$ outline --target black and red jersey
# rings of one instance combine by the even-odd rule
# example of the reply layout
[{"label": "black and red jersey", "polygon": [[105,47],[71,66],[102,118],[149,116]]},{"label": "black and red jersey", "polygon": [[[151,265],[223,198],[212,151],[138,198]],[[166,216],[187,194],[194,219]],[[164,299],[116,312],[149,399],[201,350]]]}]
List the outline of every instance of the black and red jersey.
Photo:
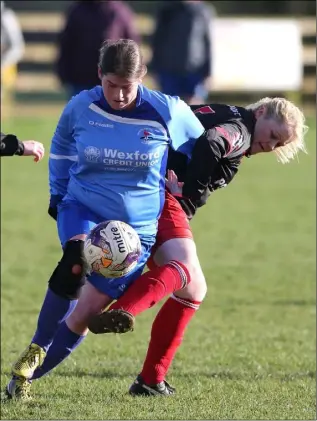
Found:
[{"label": "black and red jersey", "polygon": [[243,157],[248,155],[250,148],[256,120],[253,112],[242,107],[222,104],[211,104],[207,105],[195,105],[191,107],[207,131],[196,141],[190,162],[182,153],[169,150],[168,169],[172,169],[177,174],[179,181],[184,182],[182,198],[178,198],[189,219],[193,217],[197,209],[205,204],[211,192],[228,185],[232,180],[238,171],[239,166]]}]

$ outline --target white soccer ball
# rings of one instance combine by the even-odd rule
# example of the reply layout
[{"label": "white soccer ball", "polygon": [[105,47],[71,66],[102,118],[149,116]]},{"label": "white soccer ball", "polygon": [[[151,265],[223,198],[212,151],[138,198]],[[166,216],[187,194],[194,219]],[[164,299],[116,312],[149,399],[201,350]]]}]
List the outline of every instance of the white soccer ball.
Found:
[{"label": "white soccer ball", "polygon": [[84,254],[90,271],[94,272],[107,278],[119,278],[131,272],[136,265],[141,255],[141,243],[137,232],[129,225],[123,222],[114,220],[109,220],[99,224],[92,229],[85,240],[84,249]]}]

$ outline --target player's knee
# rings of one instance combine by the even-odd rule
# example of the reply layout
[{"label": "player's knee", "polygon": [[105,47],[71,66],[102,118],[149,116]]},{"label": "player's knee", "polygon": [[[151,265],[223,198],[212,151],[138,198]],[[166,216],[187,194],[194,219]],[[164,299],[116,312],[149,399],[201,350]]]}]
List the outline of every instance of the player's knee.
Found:
[{"label": "player's knee", "polygon": [[84,244],[84,240],[69,240],[64,247],[64,252],[61,260],[54,271],[49,281],[49,288],[58,295],[70,299],[78,299],[81,288],[85,282],[85,280],[87,273],[87,267],[83,252]]},{"label": "player's knee", "polygon": [[67,320],[67,324],[70,329],[74,332],[80,335],[85,335],[87,332],[87,327],[91,318],[103,312],[105,308],[109,306],[113,300],[111,297],[98,290],[90,283],[88,281],[82,289],[81,295],[75,308],[73,312],[68,316]]},{"label": "player's knee", "polygon": [[203,301],[207,293],[207,286],[205,278],[201,268],[199,262],[193,263],[195,262],[187,262],[186,267],[189,273],[190,277],[190,283],[183,289],[176,292],[175,295],[181,298],[197,301]]},{"label": "player's knee", "polygon": [[159,247],[154,256],[155,262],[158,266],[162,266],[172,260],[182,263],[187,269],[189,276],[189,280],[188,285],[183,289],[178,291],[174,295],[191,300],[202,301],[207,293],[207,287],[206,282],[197,254],[196,246],[193,240],[189,238],[178,238],[169,240]]},{"label": "player's knee", "polygon": [[[190,273],[192,286],[190,290],[189,290],[192,296],[192,299],[202,301],[206,295],[207,293],[207,286],[205,277],[201,268],[199,264],[195,264],[191,269]],[[189,283],[188,287],[188,289],[190,285]]]},{"label": "player's knee", "polygon": [[188,272],[189,276],[188,288],[191,283],[192,285],[191,290],[197,289],[201,290],[201,292],[205,291],[205,295],[207,291],[206,281],[197,255],[193,249],[191,254],[187,253],[184,258],[179,260],[186,268]]},{"label": "player's knee", "polygon": [[85,309],[85,311],[76,311],[77,307],[78,306],[76,306],[73,312],[68,316],[67,321],[67,325],[71,331],[72,331],[80,335],[84,335],[87,333],[88,325],[91,316],[97,314],[90,311],[88,310],[90,309]]}]

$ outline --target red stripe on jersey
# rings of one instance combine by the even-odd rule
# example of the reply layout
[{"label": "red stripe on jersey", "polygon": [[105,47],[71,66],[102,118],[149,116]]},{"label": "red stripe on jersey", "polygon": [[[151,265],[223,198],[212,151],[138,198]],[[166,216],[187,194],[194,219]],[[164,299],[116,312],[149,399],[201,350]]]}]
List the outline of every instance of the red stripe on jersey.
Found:
[{"label": "red stripe on jersey", "polygon": [[197,114],[197,113],[206,114],[215,113],[215,112],[211,107],[206,105],[206,106],[201,107],[195,110],[194,113]]},{"label": "red stripe on jersey", "polygon": [[230,132],[224,128],[222,127],[215,127],[215,128],[220,134],[228,143],[229,145],[229,149],[225,156],[229,155],[232,152],[240,147],[242,138],[241,134],[238,132]]}]

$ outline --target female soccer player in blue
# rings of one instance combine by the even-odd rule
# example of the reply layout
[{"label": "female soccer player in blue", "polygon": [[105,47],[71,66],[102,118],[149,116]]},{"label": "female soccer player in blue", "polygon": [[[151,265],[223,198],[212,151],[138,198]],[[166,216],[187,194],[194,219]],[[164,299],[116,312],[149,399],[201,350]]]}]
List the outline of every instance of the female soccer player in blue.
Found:
[{"label": "female soccer player in blue", "polygon": [[[58,208],[57,224],[59,237],[63,248],[63,255],[49,281],[49,287],[38,320],[37,329],[31,343],[14,364],[12,370],[13,376],[6,390],[7,396],[25,399],[29,398],[30,380],[42,376],[66,358],[84,339],[89,316],[107,306],[112,300],[120,297],[128,286],[141,275],[155,240],[158,219],[164,204],[165,192],[165,177],[168,151],[169,147],[189,156],[196,141],[204,132],[204,128],[189,107],[177,97],[171,97],[144,87],[141,83],[146,71],[138,45],[130,40],[107,41],[101,46],[98,70],[102,85],[73,97],[63,111],[54,134],[50,151],[49,172],[51,200],[51,209]],[[142,256],[133,272],[121,278],[107,280],[95,274],[90,275],[85,283],[86,276],[83,246],[86,235],[96,224],[110,219],[120,220],[129,224],[138,232],[142,246]],[[80,291],[81,295],[75,314],[79,319],[74,332],[64,321],[76,306]],[[175,262],[168,268],[176,276],[186,278],[186,268],[180,263]]]}]

